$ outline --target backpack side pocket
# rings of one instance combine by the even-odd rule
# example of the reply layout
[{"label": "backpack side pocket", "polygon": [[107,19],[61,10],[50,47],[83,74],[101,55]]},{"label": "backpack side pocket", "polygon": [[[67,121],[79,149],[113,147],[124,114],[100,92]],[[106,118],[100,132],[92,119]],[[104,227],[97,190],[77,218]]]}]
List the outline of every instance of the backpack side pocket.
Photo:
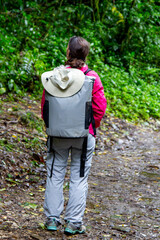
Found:
[{"label": "backpack side pocket", "polygon": [[46,99],[43,107],[43,118],[47,129],[48,127],[49,129],[49,101],[47,100]]},{"label": "backpack side pocket", "polygon": [[92,120],[92,102],[86,102],[85,115],[85,129],[88,129],[90,124]]}]

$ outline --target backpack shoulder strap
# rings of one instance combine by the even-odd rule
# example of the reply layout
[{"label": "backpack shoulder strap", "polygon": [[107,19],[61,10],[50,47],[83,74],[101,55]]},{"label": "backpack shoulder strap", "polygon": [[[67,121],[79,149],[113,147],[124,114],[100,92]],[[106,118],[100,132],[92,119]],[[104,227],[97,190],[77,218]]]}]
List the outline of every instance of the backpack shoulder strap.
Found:
[{"label": "backpack shoulder strap", "polygon": [[87,153],[87,148],[88,136],[84,138],[82,149],[81,159],[80,166],[80,177],[84,177],[85,164],[87,156],[86,157]]},{"label": "backpack shoulder strap", "polygon": [[[84,140],[82,148],[81,160],[80,167],[80,177],[84,177],[85,163],[87,156],[86,158],[87,152],[87,145],[88,137],[85,137]],[[93,114],[93,110],[91,105],[91,121],[94,132],[94,135],[96,135],[95,120]],[[85,75],[89,72],[92,71],[92,70],[88,68],[84,73]]]},{"label": "backpack shoulder strap", "polygon": [[[93,129],[94,132],[94,135],[96,135],[96,133],[95,120],[93,114],[93,110],[91,107],[91,118],[92,122],[91,120]],[[89,72],[92,71],[92,70],[88,68],[84,73],[85,75]]]},{"label": "backpack shoulder strap", "polygon": [[89,72],[92,71],[92,70],[88,68],[84,73],[85,75]]}]

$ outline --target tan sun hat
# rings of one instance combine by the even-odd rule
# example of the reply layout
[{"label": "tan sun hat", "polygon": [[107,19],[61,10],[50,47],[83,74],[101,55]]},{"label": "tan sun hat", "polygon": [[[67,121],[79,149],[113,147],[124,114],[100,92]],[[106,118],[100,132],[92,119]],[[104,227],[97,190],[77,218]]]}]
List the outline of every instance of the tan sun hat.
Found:
[{"label": "tan sun hat", "polygon": [[72,68],[67,68],[63,66],[62,66],[55,68],[53,71],[49,71],[42,74],[41,78],[43,86],[48,93],[56,97],[68,97],[73,95],[79,91],[82,87],[84,82],[85,77],[84,73],[80,70]]}]

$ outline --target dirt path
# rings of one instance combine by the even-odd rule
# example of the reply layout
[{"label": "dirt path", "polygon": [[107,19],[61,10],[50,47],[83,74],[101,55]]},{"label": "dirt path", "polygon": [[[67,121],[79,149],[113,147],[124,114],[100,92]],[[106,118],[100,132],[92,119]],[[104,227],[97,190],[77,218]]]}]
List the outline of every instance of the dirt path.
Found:
[{"label": "dirt path", "polygon": [[[83,235],[68,237],[63,234],[63,227],[55,233],[47,232],[44,228],[44,224],[43,204],[46,173],[44,162],[37,164],[32,160],[32,164],[26,172],[26,163],[17,165],[17,171],[22,173],[11,178],[10,174],[13,174],[13,168],[9,172],[10,166],[4,167],[5,161],[8,165],[8,159],[12,157],[10,152],[5,153],[5,158],[3,157],[1,166],[3,171],[2,174],[3,183],[0,190],[1,195],[0,204],[1,208],[0,233],[0,239],[5,239],[9,240],[16,239],[24,239],[28,240],[33,239],[45,240],[64,239],[77,239],[100,240],[98,239],[108,240],[133,239],[156,240],[160,239],[160,131],[145,127],[138,127],[129,124],[124,121],[111,118],[113,119],[105,119],[98,134],[97,141],[97,149],[94,155],[92,169],[89,178],[89,187],[88,198],[84,220],[87,227],[87,233]],[[68,169],[64,186],[65,204],[66,204],[68,197],[69,167]],[[23,156],[27,158],[28,154],[22,151],[19,154],[19,158]],[[4,157],[4,149],[1,149],[0,154]]]},{"label": "dirt path", "polygon": [[[95,159],[94,167],[92,170],[90,181],[91,188],[90,192],[90,196],[96,196],[92,199],[89,199],[89,203],[94,203],[94,199],[99,199],[99,214],[93,215],[96,220],[95,231],[96,228],[100,229],[99,236],[103,236],[107,239],[160,239],[160,183],[159,185],[160,177],[160,133],[150,132],[147,130],[143,132],[139,130],[133,134],[131,140],[117,145],[103,157]],[[92,187],[96,180],[98,184],[97,188]]]}]

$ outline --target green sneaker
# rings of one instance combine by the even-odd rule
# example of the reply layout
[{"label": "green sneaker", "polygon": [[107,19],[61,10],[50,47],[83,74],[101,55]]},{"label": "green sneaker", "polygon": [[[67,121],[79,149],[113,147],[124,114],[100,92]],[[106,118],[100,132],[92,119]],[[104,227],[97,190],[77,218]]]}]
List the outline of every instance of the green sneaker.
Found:
[{"label": "green sneaker", "polygon": [[48,219],[46,223],[45,224],[46,229],[50,231],[57,231],[57,227],[60,225],[60,221],[59,223],[55,218],[51,219]]},{"label": "green sneaker", "polygon": [[67,235],[81,234],[85,233],[86,229],[84,225],[82,225],[79,227],[78,227],[73,223],[72,223],[69,221],[68,220],[67,225],[65,228],[64,233]]}]

